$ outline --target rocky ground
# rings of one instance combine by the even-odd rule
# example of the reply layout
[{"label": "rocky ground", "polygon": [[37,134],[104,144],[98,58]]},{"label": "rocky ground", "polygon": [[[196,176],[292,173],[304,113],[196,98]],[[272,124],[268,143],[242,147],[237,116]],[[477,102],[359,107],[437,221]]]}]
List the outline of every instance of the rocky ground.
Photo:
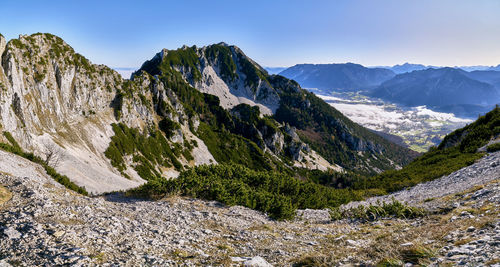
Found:
[{"label": "rocky ground", "polygon": [[[423,218],[409,220],[387,219],[366,223],[343,220],[332,222],[326,210],[300,210],[295,221],[274,221],[261,213],[238,206],[228,207],[218,203],[175,197],[153,202],[125,198],[119,194],[96,197],[84,197],[67,190],[48,177],[30,162],[16,156],[3,153],[2,159],[9,157],[15,164],[9,168],[3,167],[0,179],[0,265],[43,266],[61,265],[148,266],[182,265],[189,266],[207,265],[286,266],[294,264],[327,266],[353,264],[374,265],[382,261],[398,265],[409,264],[424,264],[435,266],[461,264],[471,266],[485,265],[500,266],[500,188],[499,171],[500,153],[491,154],[470,167],[438,180],[434,184],[436,193],[415,200],[416,193],[407,199],[431,209],[431,214]],[[463,180],[470,186],[453,188]],[[455,183],[450,183],[448,179],[455,179]],[[20,170],[30,170],[26,174]]]}]

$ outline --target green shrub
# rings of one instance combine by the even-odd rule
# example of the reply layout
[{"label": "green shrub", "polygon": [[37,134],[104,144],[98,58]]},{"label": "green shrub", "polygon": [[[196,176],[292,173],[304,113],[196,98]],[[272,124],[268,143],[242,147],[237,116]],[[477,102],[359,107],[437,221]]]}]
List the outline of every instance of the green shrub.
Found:
[{"label": "green shrub", "polygon": [[165,134],[167,138],[171,138],[174,134],[176,130],[180,129],[180,127],[179,123],[173,121],[168,118],[165,118],[160,121],[159,121],[158,125],[159,129],[163,131]]},{"label": "green shrub", "polygon": [[400,251],[400,256],[405,263],[410,263],[425,266],[427,262],[426,261],[430,258],[435,256],[435,253],[431,250],[425,247],[421,246],[414,246],[407,249]]},{"label": "green shrub", "polygon": [[294,217],[297,208],[303,209],[307,208],[318,209],[329,207],[335,207],[353,200],[360,199],[360,193],[348,190],[335,189],[310,182],[299,180],[282,173],[267,171],[255,171],[240,165],[226,164],[206,165],[193,168],[181,173],[179,177],[171,180],[161,179],[150,180],[147,184],[128,192],[132,195],[153,198],[159,198],[171,194],[179,194],[192,197],[219,201],[228,205],[240,205],[268,213],[273,219],[289,219]]},{"label": "green shrub", "polygon": [[500,150],[500,143],[497,143],[490,145],[487,147],[487,151],[490,152],[495,152]]},{"label": "green shrub", "polygon": [[45,74],[41,72],[36,72],[34,76],[34,79],[38,82],[44,81],[42,80],[45,78]]},{"label": "green shrub", "polygon": [[11,144],[15,150],[22,151],[22,150],[18,143],[17,142],[10,133],[11,132],[4,131],[3,134],[5,138],[6,136],[6,138]]}]

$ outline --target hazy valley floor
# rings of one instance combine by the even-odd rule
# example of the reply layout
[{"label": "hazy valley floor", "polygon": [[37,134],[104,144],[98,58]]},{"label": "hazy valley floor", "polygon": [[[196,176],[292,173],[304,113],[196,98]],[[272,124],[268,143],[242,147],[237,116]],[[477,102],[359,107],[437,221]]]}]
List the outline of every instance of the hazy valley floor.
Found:
[{"label": "hazy valley floor", "polygon": [[[127,266],[150,265],[228,265],[260,262],[260,266],[267,266],[257,256],[276,266],[284,266],[299,262],[316,265],[375,264],[383,259],[416,263],[423,262],[433,265],[452,264],[479,265],[498,264],[500,260],[500,222],[499,218],[500,190],[500,152],[491,154],[467,168],[423,186],[432,187],[435,194],[425,195],[425,199],[415,197],[420,193],[410,190],[403,194],[414,204],[423,204],[435,213],[424,218],[411,220],[389,219],[366,223],[343,221],[331,222],[327,210],[313,210],[299,211],[296,221],[275,221],[260,213],[240,206],[229,207],[212,202],[175,197],[156,202],[127,199],[118,194],[91,198],[78,195],[57,184],[30,162],[16,156],[2,152],[1,157],[16,162],[10,173],[6,167],[0,177],[0,182],[12,195],[11,199],[0,205],[0,263],[18,264],[26,266],[63,264],[78,265],[122,265]],[[455,178],[457,188],[446,181]],[[396,197],[403,195],[397,192]]]}]

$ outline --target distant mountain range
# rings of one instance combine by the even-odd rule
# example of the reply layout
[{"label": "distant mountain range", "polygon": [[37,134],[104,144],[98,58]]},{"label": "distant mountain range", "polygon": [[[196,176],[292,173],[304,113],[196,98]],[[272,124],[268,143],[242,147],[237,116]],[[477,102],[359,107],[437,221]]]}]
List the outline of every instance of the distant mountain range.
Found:
[{"label": "distant mountain range", "polygon": [[398,74],[410,72],[418,70],[423,70],[429,68],[436,68],[432,66],[426,66],[421,64],[417,64],[405,63],[401,65],[395,65],[391,67],[384,67],[391,70],[395,73]]},{"label": "distant mountain range", "polygon": [[372,89],[381,84],[381,83],[394,77],[395,73],[390,70],[382,68],[368,68],[358,64],[348,63],[343,64],[298,64],[279,73],[281,75],[296,81],[304,87],[309,88],[316,88],[325,91],[329,90],[350,91],[354,91]]},{"label": "distant mountain range", "polygon": [[[392,70],[394,73],[399,74],[410,72],[418,70],[422,70],[430,68],[436,69],[441,68],[443,68],[443,66],[436,66],[419,64],[405,63],[404,64],[391,66],[376,66],[371,68],[384,68]],[[500,64],[496,66],[485,66],[481,65],[471,66],[456,66],[452,68],[461,69],[468,72],[475,71],[500,71]]]},{"label": "distant mountain range", "polygon": [[[394,102],[411,106],[427,105],[430,106],[442,106],[462,104],[487,105],[497,103],[499,99],[499,94],[496,88],[491,84],[484,81],[494,79],[490,72],[486,73],[479,71],[475,71],[473,75],[460,69],[450,68],[445,68],[435,69],[429,68],[429,69],[400,74],[389,80],[384,82],[378,87],[370,92],[369,95],[377,97]],[[475,79],[470,76],[481,77],[483,81]]]},{"label": "distant mountain range", "polygon": [[440,67],[406,63],[389,67],[374,67],[368,68],[358,64],[347,63],[343,64],[298,64],[283,71],[279,74],[296,81],[306,88],[315,88],[316,92],[323,94],[329,94],[333,92],[358,91],[364,91],[364,94],[407,106],[413,106],[426,105],[442,112],[450,112],[463,117],[473,117],[491,110],[492,106],[500,102],[500,65],[496,67],[477,66],[461,67]]},{"label": "distant mountain range", "polygon": [[264,67],[264,68],[268,73],[268,74],[272,75],[274,74],[278,74],[288,68],[289,67]]}]

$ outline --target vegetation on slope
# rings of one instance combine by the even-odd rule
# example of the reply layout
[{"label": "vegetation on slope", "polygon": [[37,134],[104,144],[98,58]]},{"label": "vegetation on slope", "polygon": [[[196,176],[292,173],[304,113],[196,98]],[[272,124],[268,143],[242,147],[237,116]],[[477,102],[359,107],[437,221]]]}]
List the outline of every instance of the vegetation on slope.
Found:
[{"label": "vegetation on slope", "polygon": [[266,171],[255,171],[240,165],[226,164],[197,167],[184,172],[176,179],[169,180],[159,179],[151,181],[137,189],[130,191],[131,194],[146,197],[158,198],[170,194],[177,194],[210,200],[216,200],[228,205],[240,205],[268,213],[273,219],[289,219],[294,217],[296,208],[303,209],[307,208],[318,209],[329,207],[336,207],[353,200],[361,199],[360,193],[344,189],[336,189],[311,182],[299,180],[282,173]]},{"label": "vegetation on slope", "polygon": [[35,163],[41,165],[45,169],[46,173],[59,183],[67,188],[83,195],[88,195],[88,193],[84,188],[77,185],[71,181],[67,176],[59,174],[54,168],[50,166],[41,158],[33,154],[34,153],[24,152],[9,132],[3,132],[3,134],[8,140],[11,144],[0,143],[0,149],[17,155],[27,159]]},{"label": "vegetation on slope", "polygon": [[[244,164],[250,168],[258,170],[280,168],[280,163],[272,160],[262,151],[262,147],[257,145],[263,141],[254,128],[260,124],[263,124],[265,119],[255,119],[252,121],[246,121],[233,116],[230,111],[226,110],[220,106],[220,101],[218,97],[198,91],[187,83],[183,78],[181,74],[172,67],[168,61],[164,60],[157,65],[151,64],[146,64],[146,70],[153,75],[159,75],[160,80],[165,86],[173,91],[183,104],[185,111],[190,118],[198,116],[201,121],[197,134],[205,143],[217,162],[222,163],[233,163]],[[245,109],[245,107],[240,107],[237,109]],[[170,54],[176,51],[169,51]]]},{"label": "vegetation on slope", "polygon": [[147,133],[140,133],[138,129],[133,129],[128,127],[124,124],[111,124],[115,134],[111,139],[109,146],[104,154],[111,160],[111,164],[126,176],[124,171],[126,167],[124,157],[130,155],[135,166],[134,168],[141,177],[147,181],[162,177],[155,166],[173,167],[177,170],[182,170],[184,166],[176,159],[182,155],[190,155],[189,151],[184,152],[181,145],[174,143],[172,148],[160,131],[151,128]]},{"label": "vegetation on slope", "polygon": [[211,45],[206,48],[206,54],[209,59],[212,60],[212,64],[216,63],[219,67],[220,74],[222,79],[227,82],[231,82],[238,78],[238,74],[236,72],[237,67],[232,57],[232,53],[229,47],[222,45]]}]

